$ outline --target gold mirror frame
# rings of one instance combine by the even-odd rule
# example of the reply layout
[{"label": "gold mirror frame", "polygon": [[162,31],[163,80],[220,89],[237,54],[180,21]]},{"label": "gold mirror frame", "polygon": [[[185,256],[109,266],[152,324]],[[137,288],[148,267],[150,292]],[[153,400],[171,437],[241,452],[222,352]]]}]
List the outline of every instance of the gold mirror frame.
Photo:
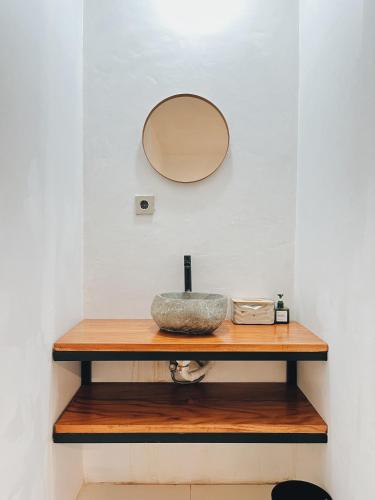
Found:
[{"label": "gold mirror frame", "polygon": [[173,181],[186,183],[199,181],[209,176],[218,169],[223,162],[227,154],[229,146],[229,129],[224,115],[212,102],[205,98],[194,94],[184,93],[171,96],[159,102],[150,112],[145,121],[142,134],[142,143],[145,154],[150,164],[159,174]]}]

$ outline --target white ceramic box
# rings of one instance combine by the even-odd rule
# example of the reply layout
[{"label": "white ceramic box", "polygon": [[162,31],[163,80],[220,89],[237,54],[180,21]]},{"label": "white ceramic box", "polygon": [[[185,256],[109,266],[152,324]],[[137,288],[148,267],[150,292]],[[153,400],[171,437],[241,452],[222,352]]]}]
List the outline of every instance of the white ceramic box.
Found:
[{"label": "white ceramic box", "polygon": [[274,301],[267,299],[232,299],[232,321],[236,324],[273,324],[275,317],[275,310]]}]

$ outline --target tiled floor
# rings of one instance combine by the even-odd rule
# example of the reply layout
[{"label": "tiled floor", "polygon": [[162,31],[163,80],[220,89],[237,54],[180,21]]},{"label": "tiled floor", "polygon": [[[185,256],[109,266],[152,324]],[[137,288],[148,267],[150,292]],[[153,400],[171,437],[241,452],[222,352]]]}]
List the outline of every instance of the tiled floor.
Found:
[{"label": "tiled floor", "polygon": [[77,500],[229,500],[270,500],[271,494],[272,486],[243,485],[135,485],[97,484],[88,484],[83,487]]}]

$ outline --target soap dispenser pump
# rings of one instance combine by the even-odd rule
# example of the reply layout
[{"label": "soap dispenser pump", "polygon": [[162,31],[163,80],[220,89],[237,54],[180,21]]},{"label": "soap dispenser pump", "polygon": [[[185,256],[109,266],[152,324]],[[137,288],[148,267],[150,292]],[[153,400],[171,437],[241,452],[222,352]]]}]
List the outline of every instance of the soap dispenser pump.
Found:
[{"label": "soap dispenser pump", "polygon": [[286,308],[284,304],[283,298],[283,294],[278,294],[278,299],[275,310],[275,323],[278,324],[288,324],[289,322],[289,308]]}]

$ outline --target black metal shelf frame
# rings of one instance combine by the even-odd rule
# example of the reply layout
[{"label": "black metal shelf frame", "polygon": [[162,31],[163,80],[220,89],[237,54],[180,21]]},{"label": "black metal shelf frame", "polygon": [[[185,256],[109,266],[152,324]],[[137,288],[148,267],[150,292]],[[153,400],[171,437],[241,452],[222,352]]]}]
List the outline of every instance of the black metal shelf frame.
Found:
[{"label": "black metal shelf frame", "polygon": [[79,433],[54,433],[53,438],[55,443],[327,443],[327,434],[321,433],[226,433]]},{"label": "black metal shelf frame", "polygon": [[[328,361],[328,352],[237,352],[183,352],[179,351],[139,352],[111,351],[59,351],[53,350],[53,357],[54,361],[81,361],[81,381],[82,385],[92,384],[92,361],[169,361],[175,359],[207,360],[218,361],[286,361],[286,383],[297,386],[297,361]],[[181,433],[76,433],[72,434],[66,433],[55,433],[52,440],[56,443],[327,443],[327,434],[323,433]]]},{"label": "black metal shelf frame", "polygon": [[53,350],[53,359],[56,361],[81,361],[81,376],[83,385],[91,384],[91,361],[168,361],[176,359],[206,360],[217,361],[287,361],[286,376],[287,383],[297,385],[297,361],[327,361],[327,352],[276,352],[272,351],[266,352],[187,352],[176,351],[140,352],[118,351],[61,351]]},{"label": "black metal shelf frame", "polygon": [[217,361],[245,361],[249,360],[254,361],[326,361],[328,357],[326,351],[312,352],[277,352],[273,351],[263,352],[240,352],[236,351],[230,352],[216,352],[162,351],[133,352],[125,351],[63,351],[53,350],[53,360],[58,361],[133,361],[158,361],[174,359],[208,360]]}]

